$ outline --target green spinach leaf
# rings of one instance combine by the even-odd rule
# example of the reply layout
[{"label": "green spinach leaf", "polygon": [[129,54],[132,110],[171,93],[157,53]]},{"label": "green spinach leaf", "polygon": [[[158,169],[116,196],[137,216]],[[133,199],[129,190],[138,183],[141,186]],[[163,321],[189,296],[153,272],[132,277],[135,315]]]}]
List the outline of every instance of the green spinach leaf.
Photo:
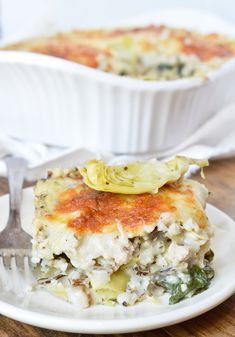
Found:
[{"label": "green spinach leaf", "polygon": [[158,285],[162,286],[165,290],[171,294],[169,300],[169,304],[174,304],[179,302],[185,298],[190,297],[199,293],[205,290],[209,287],[211,279],[214,277],[214,272],[210,265],[207,265],[203,268],[201,268],[197,265],[193,265],[189,271],[190,280],[188,283],[184,283],[180,277],[177,282],[173,283],[168,282],[164,280],[158,281]]}]

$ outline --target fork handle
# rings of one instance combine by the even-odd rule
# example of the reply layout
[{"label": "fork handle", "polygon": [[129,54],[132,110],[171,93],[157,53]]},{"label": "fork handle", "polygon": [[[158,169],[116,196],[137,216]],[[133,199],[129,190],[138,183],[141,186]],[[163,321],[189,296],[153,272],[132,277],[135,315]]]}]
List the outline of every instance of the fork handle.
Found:
[{"label": "fork handle", "polygon": [[22,188],[26,171],[27,167],[27,162],[24,158],[16,157],[9,157],[11,156],[5,158],[8,174],[9,193],[10,195],[10,213],[13,212],[18,214],[19,215],[20,214],[21,196]]}]

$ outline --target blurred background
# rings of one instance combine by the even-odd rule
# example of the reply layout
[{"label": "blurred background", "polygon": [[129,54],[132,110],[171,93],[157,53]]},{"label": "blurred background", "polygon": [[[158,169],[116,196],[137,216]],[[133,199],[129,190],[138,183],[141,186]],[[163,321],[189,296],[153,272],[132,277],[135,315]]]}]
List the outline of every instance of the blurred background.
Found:
[{"label": "blurred background", "polygon": [[232,23],[235,23],[235,1],[233,0],[146,0],[53,0],[0,0],[1,8],[2,35],[9,37],[17,35],[28,35],[29,32],[40,33],[63,29],[68,29],[76,27],[94,27],[118,23],[122,20],[137,16],[164,8],[179,9],[177,8],[192,9],[198,9],[211,12],[218,15]]}]

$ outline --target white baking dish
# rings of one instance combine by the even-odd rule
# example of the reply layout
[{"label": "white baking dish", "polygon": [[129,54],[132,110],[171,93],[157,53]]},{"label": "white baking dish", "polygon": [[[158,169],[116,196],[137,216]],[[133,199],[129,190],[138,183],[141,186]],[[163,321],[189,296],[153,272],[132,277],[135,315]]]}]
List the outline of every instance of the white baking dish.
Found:
[{"label": "white baking dish", "polygon": [[[172,81],[144,81],[128,78],[106,73],[71,62],[49,56],[23,52],[1,51],[0,59],[0,132],[21,138],[45,142],[51,144],[70,146],[84,146],[117,153],[141,153],[158,152],[173,147],[181,142],[195,131],[223,106],[235,101],[235,59],[229,62],[217,71],[210,74],[208,80],[196,79],[183,79]],[[141,23],[163,23],[200,29],[203,22],[203,31],[216,31],[235,35],[235,29],[212,16],[195,12],[166,11],[131,22],[134,24]],[[187,21],[182,21],[182,17],[187,17]]]}]

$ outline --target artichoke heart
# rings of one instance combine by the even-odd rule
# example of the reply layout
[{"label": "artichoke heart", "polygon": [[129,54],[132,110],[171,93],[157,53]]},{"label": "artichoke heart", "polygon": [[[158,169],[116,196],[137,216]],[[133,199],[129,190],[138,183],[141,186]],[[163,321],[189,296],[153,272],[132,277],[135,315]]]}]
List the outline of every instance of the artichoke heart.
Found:
[{"label": "artichoke heart", "polygon": [[165,162],[161,162],[156,160],[142,161],[135,162],[124,165],[108,166],[103,160],[92,160],[88,161],[86,166],[79,169],[85,184],[91,188],[96,190],[115,193],[126,194],[158,193],[159,188],[166,184],[174,182],[180,179],[187,171],[190,165],[196,165],[202,168],[209,165],[207,160],[187,158],[182,156],[176,156],[176,158]]},{"label": "artichoke heart", "polygon": [[106,284],[96,289],[95,288],[95,293],[94,295],[96,299],[101,299],[106,302],[107,305],[110,300],[115,300],[119,294],[126,291],[126,289],[129,279],[128,275],[126,274],[124,270],[120,269],[111,275],[110,281]]}]

